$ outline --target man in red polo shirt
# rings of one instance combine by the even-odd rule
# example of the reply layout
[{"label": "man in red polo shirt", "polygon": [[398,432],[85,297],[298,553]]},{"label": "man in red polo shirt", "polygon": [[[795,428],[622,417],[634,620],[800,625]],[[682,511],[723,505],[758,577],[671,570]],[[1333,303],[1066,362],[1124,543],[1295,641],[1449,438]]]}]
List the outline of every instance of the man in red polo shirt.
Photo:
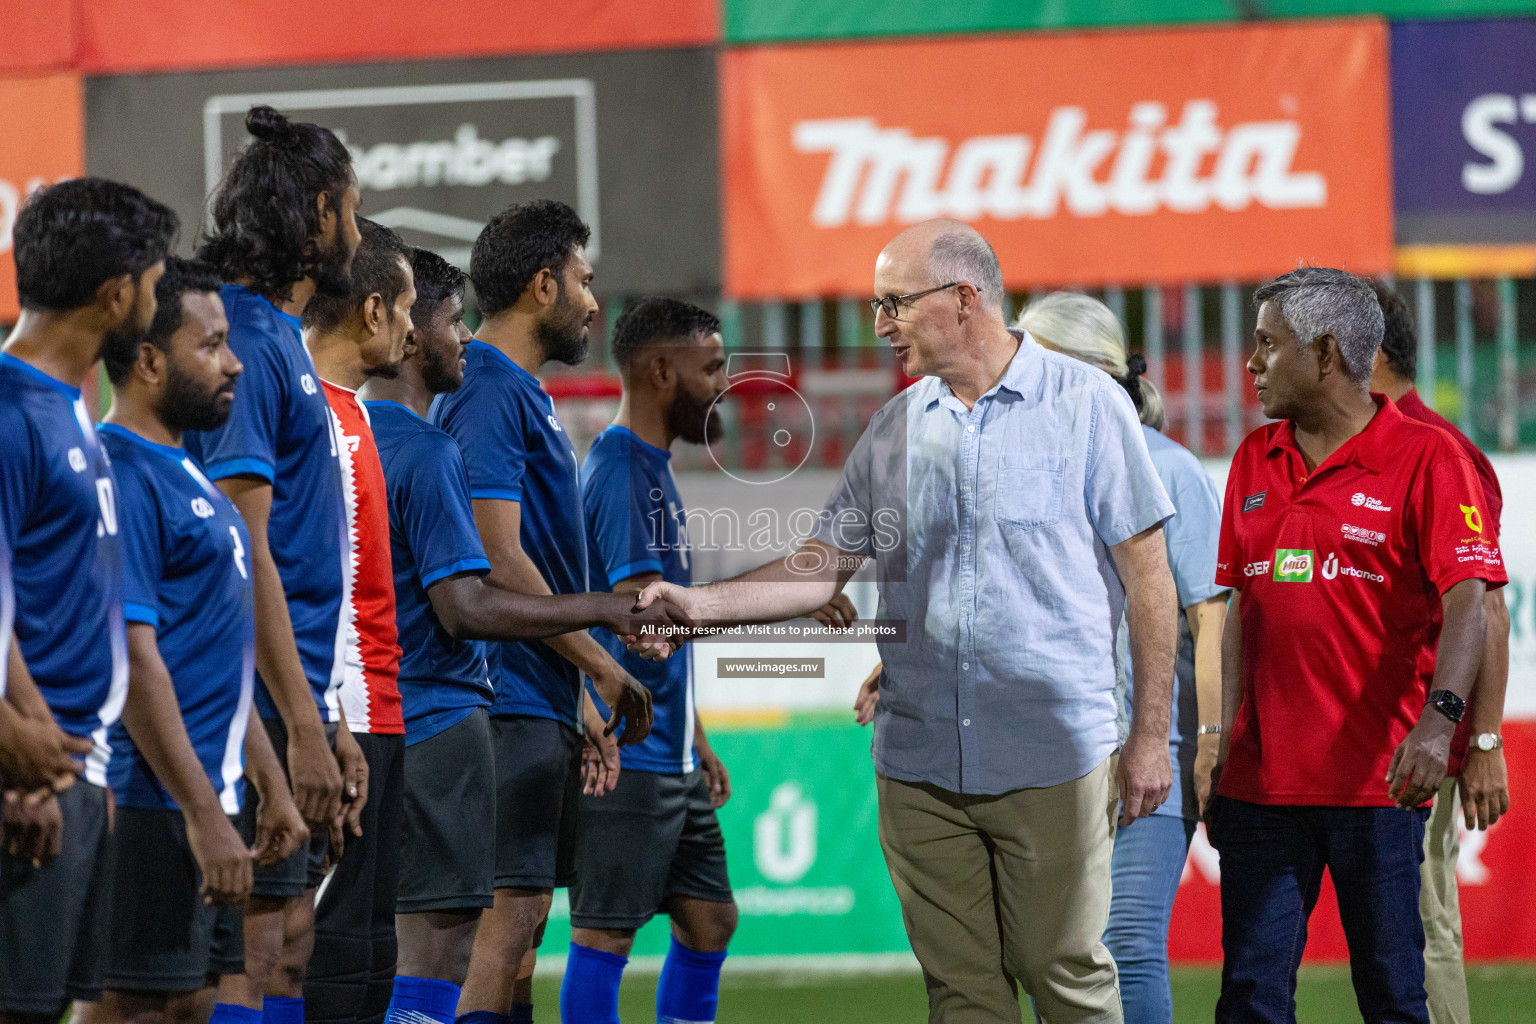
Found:
[{"label": "man in red polo shirt", "polygon": [[[1468,702],[1469,708],[1453,739],[1448,776],[1437,794],[1427,830],[1421,877],[1420,911],[1426,933],[1425,962],[1430,1024],[1470,1024],[1471,1016],[1464,970],[1456,868],[1459,852],[1459,819],[1464,817],[1467,828],[1488,829],[1509,807],[1508,782],[1500,732],[1508,676],[1510,620],[1502,589],[1490,589],[1486,595],[1487,633],[1483,658]],[[1426,406],[1413,386],[1417,367],[1418,344],[1413,318],[1404,299],[1383,282],[1372,282],[1386,322],[1382,345],[1374,361],[1371,389],[1392,399],[1405,416],[1437,425],[1452,435],[1473,464],[1482,486],[1484,504],[1480,506],[1485,526],[1495,537],[1501,535],[1502,492],[1493,467],[1486,455],[1451,422]]]},{"label": "man in red polo shirt", "polygon": [[1280,421],[1256,430],[1240,445],[1228,477],[1216,581],[1235,590],[1223,639],[1223,728],[1217,793],[1208,810],[1210,839],[1222,856],[1223,982],[1217,1022],[1291,1022],[1296,972],[1324,869],[1333,875],[1357,996],[1364,1021],[1428,1024],[1418,895],[1427,803],[1446,776],[1452,738],[1483,654],[1485,588],[1506,582],[1495,537],[1481,510],[1484,498],[1471,463],[1449,434],[1406,418],[1388,398],[1368,392],[1372,364],[1383,335],[1382,312],[1369,284],[1341,270],[1304,267],[1258,289],[1254,353],[1248,362],[1265,414]]}]

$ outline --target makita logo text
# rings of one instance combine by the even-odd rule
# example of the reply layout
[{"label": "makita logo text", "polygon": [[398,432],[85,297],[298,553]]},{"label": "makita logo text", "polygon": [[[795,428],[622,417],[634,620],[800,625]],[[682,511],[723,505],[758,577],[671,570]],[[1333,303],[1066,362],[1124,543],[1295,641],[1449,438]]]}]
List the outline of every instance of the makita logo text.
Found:
[{"label": "makita logo text", "polygon": [[[546,181],[551,174],[553,158],[562,146],[559,139],[550,135],[532,139],[510,138],[497,142],[479,138],[476,124],[460,125],[451,141],[419,141],[406,144],[382,143],[371,146],[348,146],[360,189],[383,190],[444,185],[480,187],[497,182],[510,185]],[[337,132],[343,143],[347,142],[344,132]]]},{"label": "makita logo text", "polygon": [[872,118],[805,120],[794,125],[793,144],[797,152],[830,154],[810,220],[818,227],[914,222],[942,215],[970,221],[985,216],[1000,220],[1055,217],[1062,206],[1075,217],[1098,217],[1110,212],[1135,216],[1159,212],[1198,213],[1213,207],[1236,212],[1255,204],[1276,210],[1325,206],[1328,184],[1322,173],[1292,169],[1302,127],[1292,120],[1245,122],[1221,128],[1215,101],[1190,100],[1172,125],[1165,104],[1145,101],[1131,106],[1124,129],[1090,128],[1084,107],[1062,106],[1052,110],[1039,141],[1024,133],[975,136],[954,145],[947,138],[914,136],[906,127],[882,127]]}]

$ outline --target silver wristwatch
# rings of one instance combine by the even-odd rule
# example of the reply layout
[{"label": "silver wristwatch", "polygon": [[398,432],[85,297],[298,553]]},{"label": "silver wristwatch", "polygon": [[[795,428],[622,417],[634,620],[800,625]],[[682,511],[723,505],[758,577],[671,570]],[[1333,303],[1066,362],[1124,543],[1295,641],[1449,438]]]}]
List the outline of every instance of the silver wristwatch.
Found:
[{"label": "silver wristwatch", "polygon": [[1470,738],[1470,746],[1475,749],[1486,752],[1502,748],[1502,738],[1500,734],[1494,733],[1479,733]]}]

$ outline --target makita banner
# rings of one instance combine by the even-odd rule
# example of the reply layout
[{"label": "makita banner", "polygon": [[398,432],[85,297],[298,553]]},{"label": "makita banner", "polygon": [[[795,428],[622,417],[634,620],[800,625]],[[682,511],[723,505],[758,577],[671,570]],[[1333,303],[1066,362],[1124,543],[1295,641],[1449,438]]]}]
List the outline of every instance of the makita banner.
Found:
[{"label": "makita banner", "polygon": [[1508,19],[1453,22],[1407,22],[1392,26],[1392,94],[1395,188],[1400,243],[1503,243],[1536,241],[1536,173],[1527,167],[1536,150],[1536,20]]},{"label": "makita banner", "polygon": [[731,51],[723,59],[727,288],[741,298],[861,293],[869,289],[875,254],[903,226],[938,215],[973,222],[997,247],[1008,286],[1257,279],[1311,261],[1373,274],[1389,270],[1392,238],[1386,90],[1386,28],[1375,20],[1326,23],[763,48]]},{"label": "makita banner", "polygon": [[87,80],[87,161],[92,172],[136,184],[175,207],[184,217],[183,248],[188,248],[210,191],[247,138],[242,121],[250,105],[262,103],[334,129],[352,153],[365,215],[401,231],[408,241],[466,265],[470,246],[486,220],[512,204],[538,198],[559,199],[573,206],[593,230],[588,250],[598,273],[593,288],[610,295],[642,292],[713,293],[720,286],[715,58],[709,49],[693,49],[100,78]]}]

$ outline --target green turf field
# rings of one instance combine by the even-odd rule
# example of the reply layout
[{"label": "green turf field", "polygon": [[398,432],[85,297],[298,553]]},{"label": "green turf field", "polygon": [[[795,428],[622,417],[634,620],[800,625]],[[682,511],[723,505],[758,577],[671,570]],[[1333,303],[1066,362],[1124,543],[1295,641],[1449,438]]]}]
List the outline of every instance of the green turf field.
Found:
[{"label": "green turf field", "polygon": [[[914,974],[794,977],[732,973],[727,965],[717,1020],[724,1024],[924,1024],[926,1005],[921,978]],[[1536,964],[1472,968],[1468,972],[1474,1022],[1478,1024],[1528,1024],[1536,1019]],[[1346,967],[1304,968],[1297,995],[1299,1024],[1348,1024],[1360,1021]],[[1176,968],[1173,980],[1175,1024],[1207,1024],[1212,1020],[1220,974],[1215,968]],[[626,979],[620,1009],[624,1024],[647,1024],[654,1021],[655,975],[636,974]],[[558,981],[540,978],[536,983],[536,1015],[541,1024],[558,1021]]]}]

